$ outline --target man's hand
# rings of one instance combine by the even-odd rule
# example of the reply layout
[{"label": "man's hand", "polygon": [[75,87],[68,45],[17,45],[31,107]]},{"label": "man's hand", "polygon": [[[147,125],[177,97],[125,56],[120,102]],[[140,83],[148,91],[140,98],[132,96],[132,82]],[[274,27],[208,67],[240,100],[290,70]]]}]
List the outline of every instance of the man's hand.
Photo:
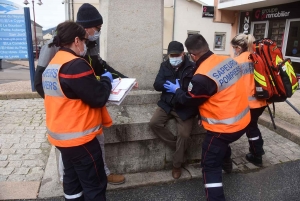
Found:
[{"label": "man's hand", "polygon": [[176,84],[174,84],[171,82],[167,80],[165,84],[163,85],[165,89],[168,89],[165,91],[172,93],[176,93],[176,91],[179,87],[180,89],[179,81],[178,83],[178,79],[176,79]]},{"label": "man's hand", "polygon": [[100,76],[105,76],[109,78],[111,82],[113,82],[113,78],[111,73],[107,71],[105,73]]}]

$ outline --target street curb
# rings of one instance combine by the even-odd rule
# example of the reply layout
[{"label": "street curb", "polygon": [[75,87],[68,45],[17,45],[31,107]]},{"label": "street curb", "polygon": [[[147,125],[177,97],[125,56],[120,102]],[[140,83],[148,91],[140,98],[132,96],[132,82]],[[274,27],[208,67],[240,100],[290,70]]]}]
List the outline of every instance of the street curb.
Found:
[{"label": "street curb", "polygon": [[260,117],[258,121],[258,123],[264,126],[282,136],[290,140],[299,145],[300,145],[300,126],[297,126],[289,123],[281,119],[277,118],[274,119],[277,129],[274,129],[271,119],[268,113],[264,112]]},{"label": "street curb", "polygon": [[10,92],[8,93],[0,93],[0,100],[4,100],[17,99],[26,99],[41,98],[39,94],[36,92]]}]

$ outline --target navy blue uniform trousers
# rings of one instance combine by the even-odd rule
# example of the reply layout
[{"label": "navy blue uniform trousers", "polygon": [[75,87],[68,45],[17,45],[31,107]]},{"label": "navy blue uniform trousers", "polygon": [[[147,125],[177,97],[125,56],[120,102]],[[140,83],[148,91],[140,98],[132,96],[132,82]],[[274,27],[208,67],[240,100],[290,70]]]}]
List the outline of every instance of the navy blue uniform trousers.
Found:
[{"label": "navy blue uniform trousers", "polygon": [[222,175],[222,166],[223,160],[231,157],[231,149],[229,144],[239,139],[245,133],[246,129],[233,133],[218,133],[210,131],[207,131],[205,138],[202,144],[202,168],[203,180],[205,189],[206,197],[208,201],[225,201],[224,190],[223,192]]},{"label": "navy blue uniform trousers", "polygon": [[101,149],[98,141],[95,137],[93,140],[85,144],[79,146],[73,147],[57,147],[61,152],[62,156],[62,160],[64,165],[63,188],[64,188],[65,200],[80,201],[105,201],[106,199],[105,192],[106,194],[107,181],[107,177],[104,168]]},{"label": "navy blue uniform trousers", "polygon": [[249,146],[249,152],[253,154],[259,156],[263,155],[265,153],[263,147],[264,141],[263,141],[261,133],[258,127],[258,119],[266,108],[266,106],[263,107],[250,109],[251,119],[246,131],[246,134],[248,138]]}]

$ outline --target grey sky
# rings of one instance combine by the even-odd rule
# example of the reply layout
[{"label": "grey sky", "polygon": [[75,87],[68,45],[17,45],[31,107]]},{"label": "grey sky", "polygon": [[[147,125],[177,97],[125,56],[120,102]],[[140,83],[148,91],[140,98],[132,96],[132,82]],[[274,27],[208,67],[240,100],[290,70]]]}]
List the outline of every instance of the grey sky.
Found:
[{"label": "grey sky", "polygon": [[[38,0],[34,0],[34,4],[35,12],[36,23],[40,24],[43,28],[43,30],[45,30],[56,26],[61,22],[65,21],[65,4],[61,4],[62,0],[42,0],[43,5],[39,6],[38,4]],[[32,0],[28,0],[29,4],[26,6],[23,4],[24,0],[9,0],[22,6],[26,7],[30,7],[31,18],[33,21],[32,6]]]}]

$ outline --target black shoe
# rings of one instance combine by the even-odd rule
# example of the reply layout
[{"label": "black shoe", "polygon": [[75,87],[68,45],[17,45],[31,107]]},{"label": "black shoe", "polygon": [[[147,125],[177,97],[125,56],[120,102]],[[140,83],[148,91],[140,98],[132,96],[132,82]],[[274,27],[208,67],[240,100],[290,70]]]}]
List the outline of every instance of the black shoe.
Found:
[{"label": "black shoe", "polygon": [[246,159],[253,164],[257,166],[262,167],[262,156],[258,156],[251,154],[253,153],[249,153],[246,155]]},{"label": "black shoe", "polygon": [[[265,154],[265,151],[262,149],[264,148],[262,148],[259,154],[261,155],[261,156]],[[255,153],[250,147],[249,148],[249,152],[251,153]]]},{"label": "black shoe", "polygon": [[222,164],[222,168],[225,172],[229,174],[230,173],[231,173],[233,169],[232,160],[231,158],[227,158],[229,159],[224,159],[223,163]]}]

